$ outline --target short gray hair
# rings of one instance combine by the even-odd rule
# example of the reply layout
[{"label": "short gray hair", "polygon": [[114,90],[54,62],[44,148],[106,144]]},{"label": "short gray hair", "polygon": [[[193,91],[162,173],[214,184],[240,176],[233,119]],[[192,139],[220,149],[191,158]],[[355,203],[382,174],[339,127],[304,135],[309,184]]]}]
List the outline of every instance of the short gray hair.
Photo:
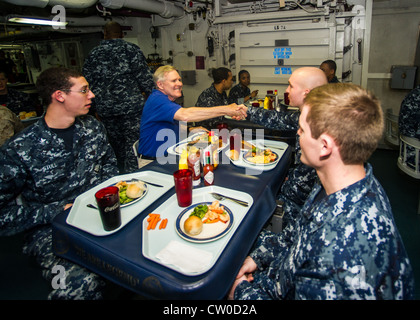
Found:
[{"label": "short gray hair", "polygon": [[153,78],[156,85],[158,81],[164,81],[165,79],[166,74],[172,71],[176,71],[176,68],[173,66],[169,65],[165,65],[158,68],[153,75]]}]

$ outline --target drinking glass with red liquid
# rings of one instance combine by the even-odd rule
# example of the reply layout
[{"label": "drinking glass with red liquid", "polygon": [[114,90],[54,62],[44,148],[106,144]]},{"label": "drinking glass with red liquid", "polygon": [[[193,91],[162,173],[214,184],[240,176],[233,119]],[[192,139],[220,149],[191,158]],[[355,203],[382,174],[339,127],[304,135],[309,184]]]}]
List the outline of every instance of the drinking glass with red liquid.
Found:
[{"label": "drinking glass with red liquid", "polygon": [[95,194],[96,201],[99,209],[100,215],[104,230],[109,231],[113,230],[117,228],[121,225],[121,214],[120,209],[119,188],[115,186],[111,186],[98,190]]},{"label": "drinking glass with red liquid", "polygon": [[242,143],[241,133],[239,132],[234,132],[234,130],[233,129],[230,135],[230,149],[231,151],[234,150],[239,154],[240,154]]},{"label": "drinking glass with red liquid", "polygon": [[[219,139],[222,140],[222,143],[225,144],[227,143],[228,135],[229,137],[228,124],[226,123],[219,123],[217,126],[217,127],[219,131]],[[221,147],[223,146],[219,144],[219,147]]]},{"label": "drinking glass with red liquid", "polygon": [[193,172],[188,169],[183,169],[179,170],[173,173],[174,179],[175,189],[177,197],[178,205],[181,207],[186,207],[192,204],[192,199],[193,177]]}]

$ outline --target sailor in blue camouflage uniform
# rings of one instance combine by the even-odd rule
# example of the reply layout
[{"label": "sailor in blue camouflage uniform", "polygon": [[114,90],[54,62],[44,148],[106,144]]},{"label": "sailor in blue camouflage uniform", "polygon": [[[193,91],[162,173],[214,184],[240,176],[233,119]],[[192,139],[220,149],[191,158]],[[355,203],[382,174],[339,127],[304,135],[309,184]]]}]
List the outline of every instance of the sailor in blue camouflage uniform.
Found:
[{"label": "sailor in blue camouflage uniform", "polygon": [[137,162],[132,147],[138,136],[139,129],[143,107],[147,96],[152,92],[154,85],[152,74],[148,66],[144,55],[138,46],[122,39],[123,35],[120,24],[114,22],[108,22],[104,29],[104,38],[99,45],[91,51],[83,66],[83,73],[96,97],[94,102],[95,110],[106,128],[111,145],[115,151],[119,167],[122,173],[137,171]]},{"label": "sailor in blue camouflage uniform", "polygon": [[[410,92],[403,100],[400,109],[398,121],[399,133],[405,136],[412,138],[420,139],[420,84]],[[407,164],[414,167],[415,165],[415,150],[411,146],[407,146]]]},{"label": "sailor in blue camouflage uniform", "polygon": [[114,152],[108,142],[105,129],[101,123],[88,114],[93,96],[85,79],[79,72],[62,68],[52,68],[44,71],[37,79],[37,88],[47,107],[44,117],[9,140],[0,149],[0,235],[5,236],[26,232],[24,253],[35,257],[42,269],[44,277],[51,282],[53,276],[51,268],[60,264],[66,272],[65,282],[66,288],[53,290],[49,296],[50,299],[101,299],[105,283],[102,278],[81,267],[54,255],[52,248],[51,223],[55,216],[71,206],[77,196],[98,184],[118,174],[117,164]]},{"label": "sailor in blue camouflage uniform", "polygon": [[379,101],[363,89],[351,84],[334,84],[315,88],[308,94],[301,112],[299,132],[302,150],[302,162],[315,167],[322,183],[316,185],[294,224],[289,224],[282,233],[276,234],[266,231],[261,233],[252,251],[245,261],[230,292],[229,297],[239,299],[338,299],[412,299],[414,290],[413,272],[401,238],[394,221],[390,204],[384,189],[373,175],[371,166],[365,162],[376,148],[383,133],[383,115]]},{"label": "sailor in blue camouflage uniform", "polygon": [[16,90],[12,88],[8,88],[7,85],[8,79],[4,70],[0,70],[0,105],[6,106],[6,107],[17,115],[21,112],[30,112],[36,110],[36,101],[32,101],[29,95],[23,92]]},{"label": "sailor in blue camouflage uniform", "polygon": [[420,85],[415,88],[406,96],[402,102],[400,109],[398,122],[400,134],[413,138],[420,139]]},{"label": "sailor in blue camouflage uniform", "polygon": [[256,97],[258,93],[258,89],[251,92],[249,87],[250,83],[250,75],[248,71],[246,70],[241,70],[238,74],[239,83],[230,89],[229,94],[229,98],[228,96],[229,103],[236,103],[240,104],[245,103],[252,99]]},{"label": "sailor in blue camouflage uniform", "polygon": [[[232,77],[232,72],[228,69],[224,67],[220,67],[212,70],[212,75],[214,81],[211,86],[203,91],[199,96],[195,105],[197,107],[209,107],[220,106],[229,104],[227,95],[226,90],[230,89],[233,83]],[[203,127],[207,129],[213,129],[217,128],[217,124],[223,121],[224,117],[217,117],[212,119],[198,122],[194,122],[196,127]]]},{"label": "sailor in blue camouflage uniform", "polygon": [[[283,184],[279,194],[278,199],[284,202],[284,213],[283,223],[285,227],[288,222],[296,217],[312,189],[317,177],[314,169],[304,164],[300,160],[301,149],[300,151],[299,137],[297,135],[295,145],[295,160],[288,173],[287,179]],[[320,69],[312,67],[304,67],[295,70],[289,79],[289,85],[286,91],[289,95],[290,102],[290,106],[297,107],[301,107],[305,97],[313,88],[327,83],[326,75]],[[272,110],[268,110],[258,107],[249,107],[247,113],[250,121],[272,129],[297,131],[300,112],[285,112]]]}]

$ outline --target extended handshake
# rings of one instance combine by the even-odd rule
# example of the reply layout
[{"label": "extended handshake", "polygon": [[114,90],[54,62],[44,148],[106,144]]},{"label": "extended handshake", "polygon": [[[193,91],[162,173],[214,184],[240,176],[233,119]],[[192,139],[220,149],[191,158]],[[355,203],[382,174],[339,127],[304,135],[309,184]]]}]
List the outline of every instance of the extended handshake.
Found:
[{"label": "extended handshake", "polygon": [[246,119],[247,115],[247,111],[248,109],[244,104],[238,105],[235,103],[231,104],[228,106],[231,107],[232,111],[232,114],[226,114],[236,120],[242,120]]}]

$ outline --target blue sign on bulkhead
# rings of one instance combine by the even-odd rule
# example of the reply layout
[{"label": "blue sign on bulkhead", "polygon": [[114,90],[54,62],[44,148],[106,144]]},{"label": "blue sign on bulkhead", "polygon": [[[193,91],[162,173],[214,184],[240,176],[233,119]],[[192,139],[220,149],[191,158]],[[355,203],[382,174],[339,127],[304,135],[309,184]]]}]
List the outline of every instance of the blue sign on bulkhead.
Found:
[{"label": "blue sign on bulkhead", "polygon": [[[283,47],[279,48],[275,48],[273,52],[274,59],[289,59],[292,54],[292,51],[290,47]],[[291,67],[275,67],[274,72],[274,74],[290,75],[292,72]]]},{"label": "blue sign on bulkhead", "polygon": [[289,59],[292,54],[292,51],[290,47],[283,47],[281,48],[275,48],[273,52],[274,58],[277,59]]},{"label": "blue sign on bulkhead", "polygon": [[277,74],[288,75],[292,74],[292,68],[290,67],[275,67],[274,72],[274,74]]}]

